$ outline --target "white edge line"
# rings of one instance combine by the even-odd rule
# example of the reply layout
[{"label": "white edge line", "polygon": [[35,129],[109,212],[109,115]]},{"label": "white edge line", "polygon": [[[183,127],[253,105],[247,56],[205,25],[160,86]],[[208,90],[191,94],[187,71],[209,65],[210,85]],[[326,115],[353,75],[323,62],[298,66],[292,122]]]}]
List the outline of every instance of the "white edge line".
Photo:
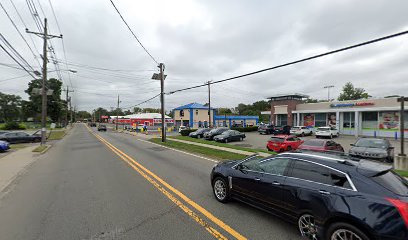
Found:
[{"label": "white edge line", "polygon": [[148,143],[162,147],[168,149],[178,152],[188,155],[189,155],[199,158],[204,159],[208,161],[214,162],[215,163],[219,163],[219,161],[216,161],[216,160],[204,157],[194,154],[183,151],[176,149],[168,147],[155,143],[148,141],[142,139],[136,138],[137,140]]}]

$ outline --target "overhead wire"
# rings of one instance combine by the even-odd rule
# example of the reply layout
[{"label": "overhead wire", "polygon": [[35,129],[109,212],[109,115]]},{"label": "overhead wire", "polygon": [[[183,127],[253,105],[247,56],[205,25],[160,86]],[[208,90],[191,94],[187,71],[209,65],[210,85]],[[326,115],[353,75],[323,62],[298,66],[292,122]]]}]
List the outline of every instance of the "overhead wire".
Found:
[{"label": "overhead wire", "polygon": [[110,0],[111,3],[120,17],[127,27],[137,41],[144,50],[156,64],[160,64],[158,62],[150,53],[144,46],[135,34],[123,17],[122,15],[112,0]]},{"label": "overhead wire", "polygon": [[[292,65],[307,61],[325,56],[337,53],[356,48],[371,44],[382,41],[408,34],[408,31],[404,31],[389,35],[375,39],[364,42],[349,46],[334,50],[304,58],[294,61],[282,64],[267,68],[248,73],[228,78],[216,81],[212,81],[210,84],[212,85],[244,77],[253,75],[272,70]],[[208,84],[206,83],[204,84],[194,86],[171,91],[166,94],[174,94],[174,93],[188,90],[208,86]]]}]

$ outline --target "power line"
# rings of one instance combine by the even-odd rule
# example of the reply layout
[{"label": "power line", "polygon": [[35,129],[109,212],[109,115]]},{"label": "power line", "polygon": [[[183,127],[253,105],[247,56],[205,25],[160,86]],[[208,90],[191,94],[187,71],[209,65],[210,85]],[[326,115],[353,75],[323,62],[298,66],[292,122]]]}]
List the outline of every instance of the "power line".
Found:
[{"label": "power line", "polygon": [[4,48],[2,44],[0,44],[0,46],[13,60],[25,71],[32,77],[35,79],[35,76],[22,65],[19,63],[21,62],[17,62],[19,61],[15,59],[7,50],[7,49]]},{"label": "power line", "polygon": [[[15,23],[4,7],[2,3],[0,1],[0,5],[3,10],[12,24],[19,34],[20,36],[26,44],[27,46],[30,50],[33,55],[35,60],[36,60],[39,67],[41,67],[41,65],[38,60],[39,59],[35,58],[35,54],[33,50],[26,40],[23,35],[20,31]],[[14,7],[14,2],[13,5]]]},{"label": "power line", "polygon": [[0,82],[3,82],[16,79],[26,77],[27,76],[25,73],[24,75],[16,77],[4,79],[0,80]]},{"label": "power line", "polygon": [[[333,54],[344,51],[371,44],[378,42],[408,34],[408,31],[405,31],[379,38],[361,43],[342,48],[309,57],[294,61],[283,64],[278,65],[268,68],[263,69],[245,74],[240,75],[212,82],[211,84],[215,84],[232,80],[252,75],[284,67],[311,60],[314,59]],[[198,85],[169,92],[169,93],[166,94],[174,94],[174,93],[188,90],[206,86],[209,85],[206,83],[204,84]]]},{"label": "power line", "polygon": [[128,109],[133,108],[147,102],[152,100],[160,96],[162,94],[160,93],[150,98],[135,105],[133,105],[129,107],[125,107],[122,109]]},{"label": "power line", "polygon": [[158,62],[149,52],[143,45],[136,35],[134,33],[121,14],[118,9],[115,5],[112,0],[110,0],[111,3],[121,18],[122,20],[125,24],[134,37],[140,45],[151,58],[156,64],[160,64]]}]

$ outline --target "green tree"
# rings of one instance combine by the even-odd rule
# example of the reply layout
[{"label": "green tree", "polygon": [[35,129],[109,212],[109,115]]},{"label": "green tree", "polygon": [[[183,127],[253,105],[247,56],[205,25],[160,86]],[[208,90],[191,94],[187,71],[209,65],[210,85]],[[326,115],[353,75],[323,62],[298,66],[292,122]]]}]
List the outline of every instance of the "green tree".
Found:
[{"label": "green tree", "polygon": [[317,103],[320,101],[318,99],[308,98],[303,102],[306,103]]},{"label": "green tree", "polygon": [[232,113],[231,109],[229,108],[218,108],[217,110],[217,114],[220,115],[231,115]]},{"label": "green tree", "polygon": [[91,113],[90,113],[87,111],[78,111],[76,114],[76,119],[81,120],[85,119],[89,119],[92,118]]},{"label": "green tree", "polygon": [[6,121],[7,122],[15,120],[18,120],[20,117],[21,101],[22,101],[20,96],[9,94],[5,94],[0,92],[0,120]]},{"label": "green tree", "polygon": [[136,107],[133,108],[133,113],[138,113],[142,112],[142,108]]},{"label": "green tree", "polygon": [[160,113],[161,111],[161,109],[159,108],[155,109],[157,108],[144,108],[143,111],[145,113]]},{"label": "green tree", "polygon": [[[64,112],[65,104],[61,99],[62,83],[59,79],[52,78],[46,81],[47,89],[53,91],[52,95],[47,95],[47,116],[49,116],[53,122],[61,122]],[[28,87],[25,91],[29,96],[29,101],[30,99],[29,106],[25,106],[34,113],[36,113],[34,117],[38,120],[42,110],[42,98],[41,94],[38,94],[32,91],[34,88],[41,89],[42,85],[42,79],[36,79],[31,81],[28,85]]]},{"label": "green tree", "polygon": [[96,121],[100,121],[102,116],[106,116],[109,115],[110,117],[110,115],[108,111],[108,110],[105,109],[101,107],[100,107],[96,109],[94,113],[95,119]]},{"label": "green tree", "polygon": [[365,91],[363,88],[355,88],[351,82],[348,82],[343,86],[342,93],[341,92],[338,98],[339,101],[354,100],[362,99],[366,99],[370,97],[371,96],[367,93]]}]

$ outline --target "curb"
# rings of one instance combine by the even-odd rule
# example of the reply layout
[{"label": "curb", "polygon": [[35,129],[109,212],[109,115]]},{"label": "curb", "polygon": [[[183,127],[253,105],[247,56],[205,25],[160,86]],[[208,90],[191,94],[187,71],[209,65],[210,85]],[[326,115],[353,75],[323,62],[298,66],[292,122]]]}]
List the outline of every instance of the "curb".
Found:
[{"label": "curb", "polygon": [[43,154],[49,150],[52,146],[53,145],[46,145],[46,147],[43,151],[39,152],[37,152],[31,151],[35,154],[42,155]]}]

